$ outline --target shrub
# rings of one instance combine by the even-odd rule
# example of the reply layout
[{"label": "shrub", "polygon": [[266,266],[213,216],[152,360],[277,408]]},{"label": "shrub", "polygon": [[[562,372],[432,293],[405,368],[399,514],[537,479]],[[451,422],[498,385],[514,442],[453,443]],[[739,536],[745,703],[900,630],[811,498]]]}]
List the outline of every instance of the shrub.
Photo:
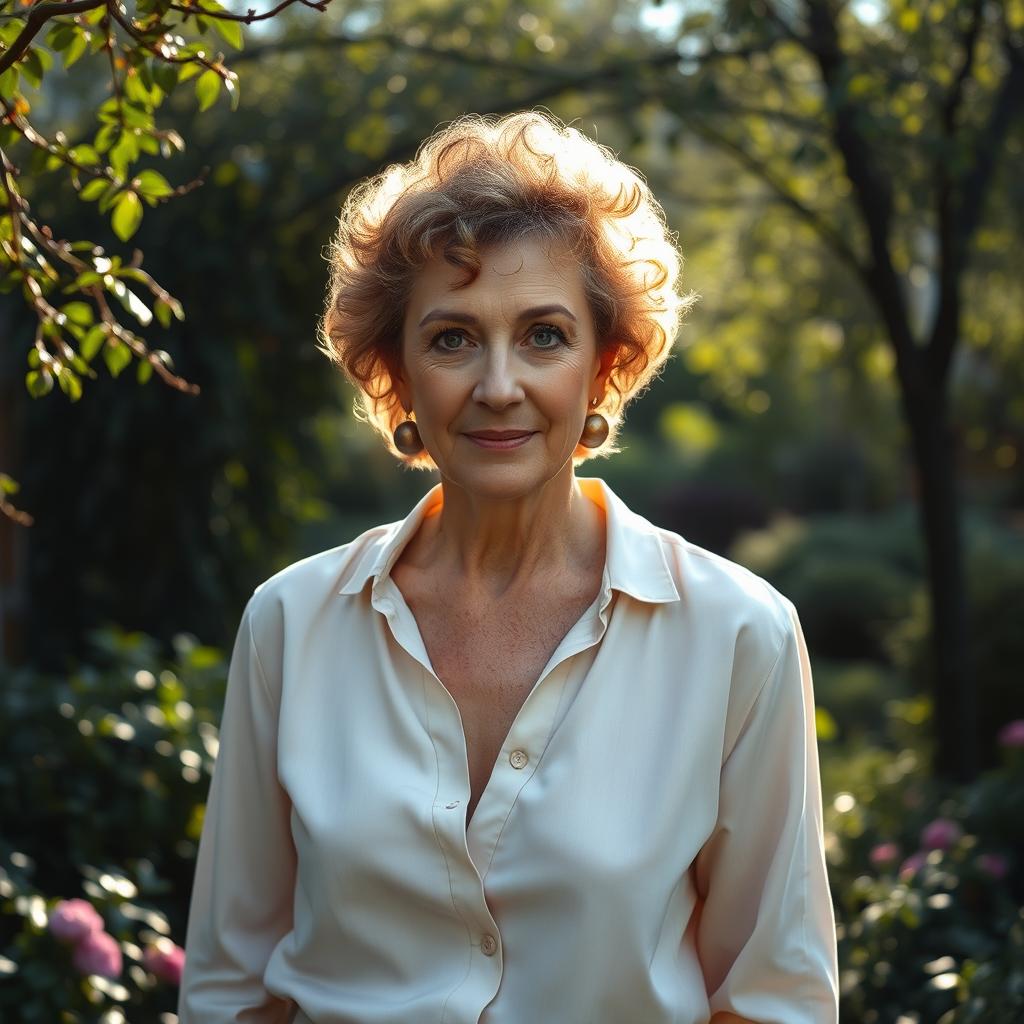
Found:
[{"label": "shrub", "polygon": [[6,976],[0,990],[0,1019],[51,1024],[56,1021],[153,1022],[174,1009],[182,953],[172,938],[183,934],[204,802],[217,747],[217,728],[227,668],[222,653],[179,635],[175,663],[160,669],[154,643],[146,637],[107,629],[92,636],[104,668],[82,667],[65,680],[18,669],[1,680],[0,744],[7,755],[0,770],[0,819],[5,823],[0,848],[0,972]]}]

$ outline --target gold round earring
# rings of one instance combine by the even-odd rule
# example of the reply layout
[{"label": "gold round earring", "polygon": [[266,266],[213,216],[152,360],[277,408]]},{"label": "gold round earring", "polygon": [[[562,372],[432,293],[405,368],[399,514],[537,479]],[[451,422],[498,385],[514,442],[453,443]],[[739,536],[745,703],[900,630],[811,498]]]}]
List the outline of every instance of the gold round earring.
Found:
[{"label": "gold round earring", "polygon": [[607,420],[601,413],[590,413],[586,418],[580,441],[583,446],[592,449],[600,447],[608,437],[610,428]]},{"label": "gold round earring", "polygon": [[408,419],[397,425],[393,433],[393,441],[397,450],[403,454],[411,456],[415,455],[422,451],[424,446],[415,422]]}]

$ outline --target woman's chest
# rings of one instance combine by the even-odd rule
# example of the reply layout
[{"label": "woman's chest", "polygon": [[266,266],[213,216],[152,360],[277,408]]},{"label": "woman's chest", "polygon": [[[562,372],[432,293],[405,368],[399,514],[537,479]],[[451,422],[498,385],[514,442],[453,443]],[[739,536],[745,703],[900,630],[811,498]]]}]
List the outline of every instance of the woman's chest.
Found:
[{"label": "woman's chest", "polygon": [[535,604],[527,610],[504,607],[482,609],[423,602],[411,604],[433,671],[458,708],[463,731],[470,779],[470,800],[466,815],[471,816],[499,755],[522,708],[563,639],[590,605],[589,595],[581,594],[568,601]]},{"label": "woman's chest", "polygon": [[[445,861],[467,851],[482,872],[491,858],[528,850],[551,886],[628,884],[654,863],[686,865],[714,823],[729,667],[728,659],[703,657],[701,636],[671,628],[654,632],[629,628],[629,609],[617,608],[602,639],[581,624],[549,671],[537,682],[572,621],[529,622],[533,642],[522,642],[521,627],[502,629],[474,618],[467,636],[457,636],[458,615],[434,629],[425,617],[422,647],[409,619],[398,613],[334,620],[330,643],[310,644],[303,634],[286,644],[278,771],[293,804],[293,829],[300,856],[314,872],[327,871],[348,894],[415,884],[415,900],[445,890]],[[520,757],[498,756],[504,747]],[[427,670],[428,659],[444,685]],[[414,871],[409,861],[425,858]]]}]

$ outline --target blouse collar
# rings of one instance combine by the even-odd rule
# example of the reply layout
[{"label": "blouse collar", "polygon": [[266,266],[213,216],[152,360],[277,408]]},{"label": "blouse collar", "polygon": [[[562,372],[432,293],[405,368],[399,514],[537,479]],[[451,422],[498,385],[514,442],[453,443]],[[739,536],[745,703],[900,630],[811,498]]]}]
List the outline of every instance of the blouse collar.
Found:
[{"label": "blouse collar", "polygon": [[[577,478],[583,493],[605,510],[607,537],[605,574],[610,587],[645,602],[661,603],[679,600],[680,596],[669,567],[660,533],[653,525],[633,511],[599,478]],[[377,543],[371,545],[351,565],[344,575],[338,593],[353,594],[361,592],[368,579],[373,578],[375,590],[382,579],[386,578],[401,552],[421,524],[443,501],[442,485],[438,483],[430,489],[403,520],[390,525]]]}]

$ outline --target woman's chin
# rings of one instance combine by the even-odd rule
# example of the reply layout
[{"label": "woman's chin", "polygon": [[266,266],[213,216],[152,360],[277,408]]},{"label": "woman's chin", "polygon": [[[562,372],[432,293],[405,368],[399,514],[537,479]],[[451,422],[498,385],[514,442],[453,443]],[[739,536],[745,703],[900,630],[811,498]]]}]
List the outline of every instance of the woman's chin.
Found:
[{"label": "woman's chin", "polygon": [[564,467],[559,466],[519,464],[510,461],[502,462],[495,461],[471,466],[441,467],[441,477],[447,483],[452,484],[464,493],[480,500],[495,501],[510,501],[527,499],[542,492],[547,485],[558,476]]}]

